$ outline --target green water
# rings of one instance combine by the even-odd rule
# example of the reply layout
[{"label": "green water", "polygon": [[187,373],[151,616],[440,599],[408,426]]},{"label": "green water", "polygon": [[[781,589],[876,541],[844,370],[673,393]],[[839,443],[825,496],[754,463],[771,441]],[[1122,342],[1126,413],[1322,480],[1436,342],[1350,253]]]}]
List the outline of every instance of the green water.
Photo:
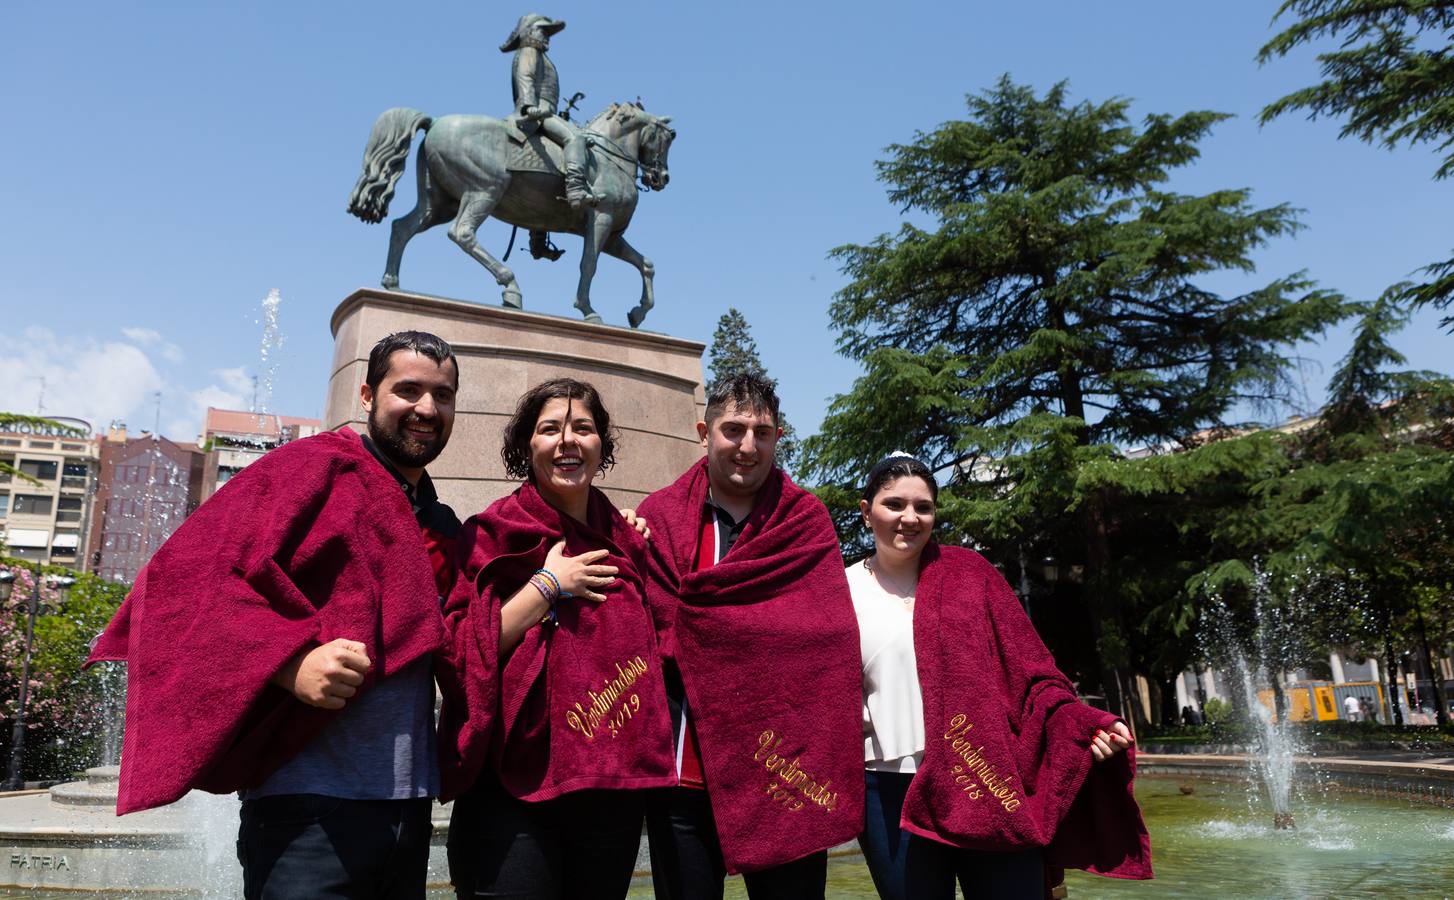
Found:
[{"label": "green water", "polygon": [[1070,896],[1076,900],[1140,897],[1206,898],[1340,898],[1373,897],[1446,898],[1454,893],[1454,812],[1429,805],[1334,794],[1294,809],[1298,828],[1281,832],[1272,828],[1268,812],[1250,810],[1245,785],[1194,781],[1194,795],[1182,796],[1175,778],[1138,777],[1137,794],[1150,832],[1156,878],[1150,882],[1123,882],[1072,871],[1067,880]]},{"label": "green water", "polygon": [[[1070,872],[1067,882],[1072,900],[1106,898],[1275,898],[1279,900],[1374,897],[1447,898],[1454,894],[1454,812],[1434,806],[1335,794],[1294,809],[1298,827],[1290,831],[1273,830],[1268,813],[1250,806],[1245,785],[1144,776],[1137,779],[1137,792],[1151,836],[1156,879],[1148,882],[1127,882]],[[871,900],[876,897],[862,857],[851,855],[829,861],[827,897],[837,900]],[[71,892],[10,892],[0,889],[0,897],[95,898],[114,900],[120,895]],[[639,880],[628,895],[633,900],[647,900],[653,896],[648,878]],[[741,878],[730,878],[726,888],[726,900],[745,900]],[[453,891],[431,890],[430,900],[453,900]],[[1183,795],[1178,787],[1185,782],[1195,787],[1193,795]]]}]

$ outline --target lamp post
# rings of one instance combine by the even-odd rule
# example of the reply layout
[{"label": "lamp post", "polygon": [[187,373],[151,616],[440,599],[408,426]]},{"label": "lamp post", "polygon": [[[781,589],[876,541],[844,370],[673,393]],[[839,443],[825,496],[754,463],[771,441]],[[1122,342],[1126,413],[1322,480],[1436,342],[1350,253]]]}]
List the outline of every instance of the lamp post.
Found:
[{"label": "lamp post", "polygon": [[[11,751],[6,779],[0,790],[20,790],[23,785],[21,774],[25,729],[25,718],[35,623],[40,607],[41,562],[36,561],[27,612],[27,625],[18,702],[12,733]],[[8,601],[13,591],[15,576],[12,570],[0,573],[0,602]],[[73,578],[53,575],[46,580],[53,587],[64,591],[75,583]]]}]

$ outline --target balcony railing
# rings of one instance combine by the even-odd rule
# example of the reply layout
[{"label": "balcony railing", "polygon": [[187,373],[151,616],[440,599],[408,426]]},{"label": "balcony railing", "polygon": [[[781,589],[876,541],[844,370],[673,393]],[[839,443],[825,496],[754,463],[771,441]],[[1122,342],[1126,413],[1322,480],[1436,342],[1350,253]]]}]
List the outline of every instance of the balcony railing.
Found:
[{"label": "balcony railing", "polygon": [[87,478],[84,476],[63,476],[61,480],[61,490],[84,491],[87,486]]}]

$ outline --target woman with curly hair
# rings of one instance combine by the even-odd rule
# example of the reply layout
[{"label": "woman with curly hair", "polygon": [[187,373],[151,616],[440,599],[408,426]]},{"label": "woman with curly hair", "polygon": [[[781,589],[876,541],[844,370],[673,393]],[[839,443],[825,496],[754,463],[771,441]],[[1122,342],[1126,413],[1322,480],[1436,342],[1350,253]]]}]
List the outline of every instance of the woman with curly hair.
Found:
[{"label": "woman with curly hair", "polygon": [[[598,391],[586,382],[563,378],[541,383],[522,396],[504,434],[502,455],[507,473],[523,479],[519,488],[464,524],[460,537],[461,578],[446,607],[446,617],[463,616],[473,605],[481,644],[496,647],[499,672],[468,679],[466,690],[500,698],[492,722],[460,721],[444,714],[441,729],[448,795],[464,787],[454,806],[449,837],[450,875],[460,897],[621,898],[628,890],[640,839],[646,790],[676,783],[670,726],[652,622],[643,600],[644,540],[592,481],[614,462],[617,439]],[[454,708],[479,709],[479,702]]]}]

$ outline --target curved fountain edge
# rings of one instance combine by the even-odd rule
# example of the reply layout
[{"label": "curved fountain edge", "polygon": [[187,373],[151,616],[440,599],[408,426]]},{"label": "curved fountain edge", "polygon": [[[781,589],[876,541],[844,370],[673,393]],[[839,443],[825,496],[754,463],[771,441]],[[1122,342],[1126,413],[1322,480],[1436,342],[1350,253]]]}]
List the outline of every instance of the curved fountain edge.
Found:
[{"label": "curved fountain edge", "polygon": [[[1454,765],[1431,762],[1410,762],[1332,757],[1298,756],[1293,759],[1298,771],[1317,773],[1322,784],[1330,789],[1427,803],[1454,809]],[[1252,756],[1246,754],[1136,753],[1137,773],[1182,776],[1243,781],[1251,777]]]}]

